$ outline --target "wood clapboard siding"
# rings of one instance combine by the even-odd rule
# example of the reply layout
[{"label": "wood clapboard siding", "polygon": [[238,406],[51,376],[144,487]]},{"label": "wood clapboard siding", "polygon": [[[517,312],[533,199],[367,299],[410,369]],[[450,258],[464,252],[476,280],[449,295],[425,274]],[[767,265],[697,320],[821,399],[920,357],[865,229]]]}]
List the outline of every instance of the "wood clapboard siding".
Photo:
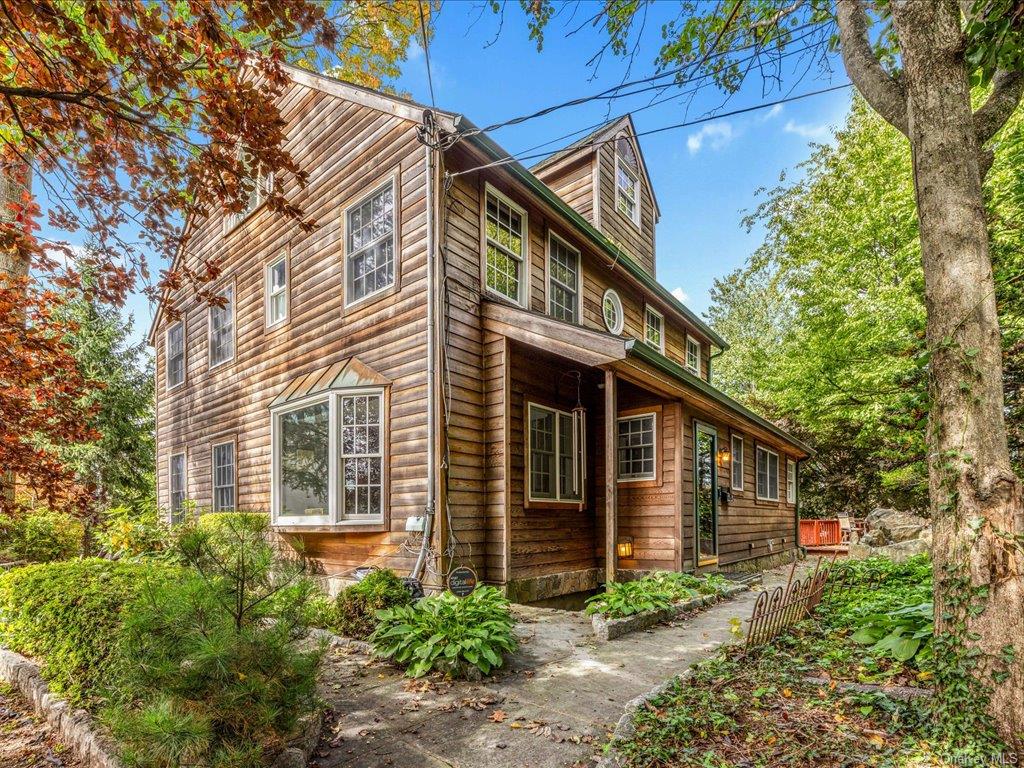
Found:
[{"label": "wood clapboard siding", "polygon": [[553,190],[565,202],[574,209],[585,219],[593,225],[597,225],[595,213],[594,198],[595,182],[593,152],[588,152],[570,162],[559,163],[543,170],[537,177]]},{"label": "wood clapboard siding", "polygon": [[[724,566],[750,558],[780,553],[795,548],[796,506],[786,502],[786,451],[781,445],[760,440],[756,442],[776,450],[780,455],[779,502],[759,501],[755,495],[755,438],[743,432],[741,427],[688,405],[683,401],[684,449],[682,499],[684,542],[684,562],[692,563],[695,555],[694,533],[695,513],[693,463],[694,419],[714,427],[717,433],[719,450],[727,446],[731,433],[744,436],[744,492],[734,492],[731,503],[719,505],[718,545],[719,565]],[[717,463],[719,488],[730,488],[731,468],[729,463]]]},{"label": "wood clapboard siding", "polygon": [[597,146],[598,192],[599,196],[597,228],[611,240],[619,245],[652,276],[656,275],[655,252],[655,213],[653,195],[641,175],[640,226],[618,211],[615,204],[615,141],[608,141]]},{"label": "wood clapboard siding", "polygon": [[[310,174],[305,189],[292,183],[284,194],[319,224],[311,234],[262,207],[225,235],[220,215],[198,225],[187,258],[193,267],[202,259],[218,259],[224,274],[214,285],[233,284],[235,292],[235,359],[210,371],[207,364],[207,310],[187,287],[172,295],[167,303],[183,314],[186,325],[186,385],[165,391],[165,320],[156,332],[158,495],[161,505],[169,504],[168,457],[179,450],[187,450],[187,496],[202,507],[211,504],[211,442],[221,436],[237,438],[237,507],[268,511],[270,502],[270,402],[296,377],[354,354],[390,381],[389,504],[387,526],[374,531],[302,534],[311,555],[321,560],[327,573],[343,572],[374,559],[396,568],[408,568],[412,556],[400,551],[407,516],[422,514],[426,498],[426,162],[412,122],[294,83],[281,100],[291,156]],[[395,289],[349,309],[343,305],[343,209],[395,176],[398,241]],[[266,330],[264,310],[264,269],[267,262],[281,253],[289,256],[290,317],[283,327]]]}]

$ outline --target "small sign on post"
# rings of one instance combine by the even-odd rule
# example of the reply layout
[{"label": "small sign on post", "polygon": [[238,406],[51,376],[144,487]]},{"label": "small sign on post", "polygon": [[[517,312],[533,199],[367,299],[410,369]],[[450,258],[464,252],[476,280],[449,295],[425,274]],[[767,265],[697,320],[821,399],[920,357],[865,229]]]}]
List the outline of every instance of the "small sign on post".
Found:
[{"label": "small sign on post", "polygon": [[477,575],[473,569],[465,566],[461,566],[451,571],[448,576],[448,589],[454,594],[459,597],[466,597],[474,591],[477,585]]}]

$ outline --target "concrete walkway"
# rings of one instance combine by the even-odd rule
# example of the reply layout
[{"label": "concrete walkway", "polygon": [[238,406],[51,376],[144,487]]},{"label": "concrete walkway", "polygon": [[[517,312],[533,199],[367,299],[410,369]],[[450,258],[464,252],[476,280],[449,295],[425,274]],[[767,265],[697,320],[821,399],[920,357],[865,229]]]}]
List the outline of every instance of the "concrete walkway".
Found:
[{"label": "concrete walkway", "polygon": [[[516,606],[521,647],[498,676],[483,683],[411,681],[389,665],[371,661],[364,654],[348,648],[332,650],[326,662],[324,694],[333,710],[312,764],[321,768],[358,767],[453,768],[581,768],[589,765],[621,715],[626,703],[709,655],[722,644],[735,640],[736,620],[748,619],[758,591],[748,591],[677,622],[601,644],[594,642],[589,618],[574,612]],[[787,568],[765,573],[765,585],[774,585],[789,574]]]}]

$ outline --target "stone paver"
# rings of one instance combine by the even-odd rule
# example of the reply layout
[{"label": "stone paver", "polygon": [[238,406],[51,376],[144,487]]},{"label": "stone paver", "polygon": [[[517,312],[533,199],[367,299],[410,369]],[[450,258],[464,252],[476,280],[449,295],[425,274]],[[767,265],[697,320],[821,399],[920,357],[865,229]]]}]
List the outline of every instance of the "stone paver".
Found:
[{"label": "stone paver", "polygon": [[[575,612],[516,606],[521,647],[498,676],[483,683],[408,681],[398,670],[351,649],[333,649],[326,663],[324,694],[334,712],[311,764],[321,768],[434,767],[469,768],[564,768],[590,766],[628,702],[735,639],[732,619],[747,619],[758,593],[749,591],[673,623],[604,643],[594,641],[589,618]],[[787,568],[765,573],[765,583],[772,586],[789,575]]]}]

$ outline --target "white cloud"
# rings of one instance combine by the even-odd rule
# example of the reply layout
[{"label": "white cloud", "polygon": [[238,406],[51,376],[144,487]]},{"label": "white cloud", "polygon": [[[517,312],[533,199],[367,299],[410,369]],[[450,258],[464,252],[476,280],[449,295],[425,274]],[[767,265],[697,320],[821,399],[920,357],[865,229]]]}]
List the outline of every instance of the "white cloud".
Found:
[{"label": "white cloud", "polygon": [[793,120],[788,120],[784,127],[784,132],[795,134],[807,139],[823,139],[828,137],[830,133],[830,126],[826,124],[812,125],[814,124],[802,124],[798,123]]},{"label": "white cloud", "polygon": [[680,287],[675,287],[671,292],[672,295],[681,302],[685,303],[689,298],[685,291]]},{"label": "white cloud", "polygon": [[729,122],[707,123],[697,132],[689,135],[687,139],[687,146],[691,155],[695,154],[701,150],[706,142],[712,150],[720,150],[729,144],[737,136]]},{"label": "white cloud", "polygon": [[766,122],[773,119],[782,113],[784,109],[784,104],[774,104],[770,110],[761,116],[761,122]]}]

